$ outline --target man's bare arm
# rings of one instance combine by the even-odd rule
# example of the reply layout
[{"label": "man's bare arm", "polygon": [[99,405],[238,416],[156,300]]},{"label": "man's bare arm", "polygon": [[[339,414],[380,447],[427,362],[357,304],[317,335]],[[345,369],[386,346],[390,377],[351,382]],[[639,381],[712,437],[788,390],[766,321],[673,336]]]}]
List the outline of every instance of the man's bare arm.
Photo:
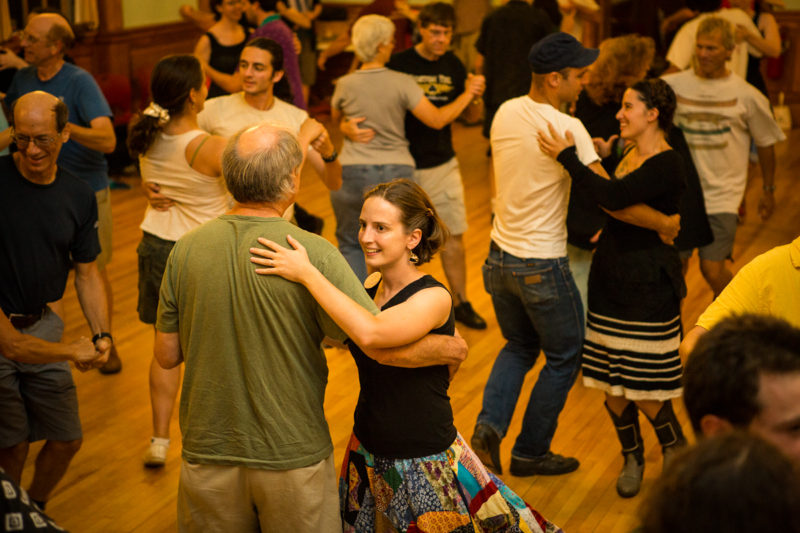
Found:
[{"label": "man's bare arm", "polygon": [[154,345],[154,356],[161,367],[167,369],[173,368],[179,365],[183,360],[182,351],[180,346],[179,335],[177,332],[171,333],[162,332],[157,330]]},{"label": "man's bare arm", "polygon": [[411,368],[439,365],[450,365],[462,363],[467,358],[468,348],[466,341],[459,336],[430,334],[418,340],[404,346],[388,348],[371,349],[364,351],[369,357],[384,365]]},{"label": "man's bare arm", "polygon": [[[110,323],[105,287],[95,262],[87,263],[75,262],[75,279],[74,283],[79,302],[91,330],[93,334],[109,331]],[[97,340],[95,345],[102,358],[106,358],[110,352],[112,341],[108,338],[104,337]]]},{"label": "man's bare arm", "polygon": [[709,331],[699,325],[695,325],[685,336],[679,347],[679,353],[682,361],[686,361],[700,338]]},{"label": "man's bare arm", "polygon": [[109,117],[97,117],[91,121],[89,127],[82,127],[70,122],[70,139],[88,148],[104,153],[112,153],[116,146],[116,137],[114,131],[113,126]]},{"label": "man's bare arm", "polygon": [[21,333],[14,328],[10,321],[4,314],[0,313],[0,354],[15,361],[34,364],[67,361],[72,361],[76,363],[90,363],[100,356],[89,338],[83,337],[70,343],[44,341],[31,335]]}]

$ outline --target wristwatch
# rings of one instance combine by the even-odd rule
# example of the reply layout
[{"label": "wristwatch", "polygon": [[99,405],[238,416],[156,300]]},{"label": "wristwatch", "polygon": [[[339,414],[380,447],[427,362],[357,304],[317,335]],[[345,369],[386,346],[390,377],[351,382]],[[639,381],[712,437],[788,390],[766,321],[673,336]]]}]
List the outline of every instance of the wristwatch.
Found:
[{"label": "wristwatch", "polygon": [[102,338],[108,338],[111,343],[113,344],[113,340],[112,335],[108,332],[102,332],[95,334],[92,338],[92,343],[96,345],[96,342]]}]

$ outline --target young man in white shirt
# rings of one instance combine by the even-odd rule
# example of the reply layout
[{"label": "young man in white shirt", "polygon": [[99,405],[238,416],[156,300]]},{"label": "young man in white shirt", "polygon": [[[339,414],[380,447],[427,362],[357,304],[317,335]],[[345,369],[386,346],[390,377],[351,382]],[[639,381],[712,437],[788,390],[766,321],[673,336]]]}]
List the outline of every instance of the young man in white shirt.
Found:
[{"label": "young man in white shirt", "polygon": [[[516,476],[565,474],[577,470],[579,463],[577,459],[554,454],[550,449],[558,418],[577,373],[584,335],[584,313],[580,297],[569,268],[566,245],[566,217],[570,183],[569,175],[560,164],[540,151],[537,134],[552,125],[562,136],[567,130],[573,134],[579,159],[599,174],[605,175],[590,136],[580,121],[559,111],[561,107],[576,101],[582,89],[585,74],[598,55],[597,49],[586,49],[572,36],[559,32],[545,37],[532,47],[528,59],[533,74],[529,94],[505,102],[497,111],[491,129],[491,141],[497,192],[489,256],[483,267],[484,283],[491,296],[496,316],[506,342],[495,362],[484,392],[483,404],[471,442],[474,449],[487,466],[502,474],[498,445],[506,432],[515,408],[526,373],[534,366],[540,350],[544,352],[546,361],[528,401],[521,432],[512,451],[510,471]],[[679,228],[664,216],[645,206],[636,205],[610,215],[675,237]]]}]

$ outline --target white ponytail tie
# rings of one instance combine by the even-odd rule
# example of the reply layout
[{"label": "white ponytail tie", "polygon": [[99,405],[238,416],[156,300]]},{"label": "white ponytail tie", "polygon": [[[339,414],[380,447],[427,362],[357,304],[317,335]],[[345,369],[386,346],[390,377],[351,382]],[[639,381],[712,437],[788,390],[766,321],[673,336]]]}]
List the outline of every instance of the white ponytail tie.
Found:
[{"label": "white ponytail tie", "polygon": [[151,102],[147,108],[143,112],[144,115],[152,117],[158,119],[158,124],[161,125],[166,124],[170,120],[170,116],[167,110],[162,107],[154,102]]}]

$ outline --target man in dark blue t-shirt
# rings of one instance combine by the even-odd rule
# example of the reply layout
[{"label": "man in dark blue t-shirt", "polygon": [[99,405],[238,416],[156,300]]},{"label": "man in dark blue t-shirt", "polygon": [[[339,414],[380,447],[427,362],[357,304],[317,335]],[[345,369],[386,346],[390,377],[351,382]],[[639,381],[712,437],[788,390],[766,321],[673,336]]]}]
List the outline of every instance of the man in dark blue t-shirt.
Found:
[{"label": "man in dark blue t-shirt", "polygon": [[[86,184],[56,164],[62,146],[70,136],[67,106],[55,96],[36,90],[19,98],[12,109],[12,138],[19,150],[10,156],[0,157],[0,251],[0,308],[19,332],[53,342],[60,341],[64,322],[46,305],[62,298],[70,267],[74,265],[76,291],[93,336],[92,340],[100,356],[99,364],[105,363],[112,345],[105,291],[95,260],[99,252],[96,200]],[[32,499],[42,508],[80,446],[82,435],[74,385],[68,362],[32,364],[12,360],[0,355],[0,467],[19,484],[30,441],[47,440],[37,458],[33,480],[28,491]],[[90,363],[79,365],[82,370],[91,367]]]},{"label": "man in dark blue t-shirt", "polygon": [[[405,131],[416,167],[413,178],[427,193],[450,231],[451,235],[441,252],[442,265],[454,300],[456,320],[471,328],[486,329],[486,322],[475,311],[466,297],[466,268],[463,235],[467,228],[467,222],[463,187],[457,159],[453,147],[450,125],[438,130],[428,127],[408,112],[405,121]],[[386,67],[409,74],[414,78],[434,105],[440,107],[450,103],[463,93],[467,74],[465,67],[449,49],[454,29],[455,15],[452,5],[440,2],[425,5],[418,15],[418,22],[421,42],[411,48],[393,55]],[[351,141],[364,140],[370,129],[356,130],[357,120],[343,121],[345,135],[352,131]],[[480,116],[480,100],[476,99],[463,113],[469,122]]]},{"label": "man in dark blue t-shirt", "polygon": [[[64,144],[59,157],[58,165],[88,183],[95,193],[98,207],[98,233],[102,249],[97,261],[109,300],[108,307],[112,307],[112,294],[105,268],[111,257],[111,212],[107,163],[104,154],[113,152],[116,142],[109,105],[91,74],[73,64],[65,62],[64,55],[75,39],[74,35],[67,21],[59,14],[45,13],[30,17],[23,36],[24,59],[30,65],[17,71],[6,95],[5,101],[8,107],[23,94],[38,90],[44,91],[63,99],[69,111],[70,140]],[[121,369],[121,364],[114,348],[109,363],[100,370],[104,373],[115,373]],[[10,143],[9,130],[0,133],[0,151]]]}]

